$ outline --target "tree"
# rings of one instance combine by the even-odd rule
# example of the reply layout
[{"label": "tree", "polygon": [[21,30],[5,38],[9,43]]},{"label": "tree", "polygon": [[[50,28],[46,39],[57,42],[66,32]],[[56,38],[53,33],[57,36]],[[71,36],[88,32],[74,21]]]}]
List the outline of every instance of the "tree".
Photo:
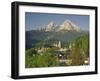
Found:
[{"label": "tree", "polygon": [[[28,51],[25,58],[25,67],[27,68],[40,67],[48,67],[59,66],[59,61],[57,57],[55,55],[54,51],[51,49],[50,49],[42,54],[43,55],[30,56],[31,54],[28,53],[32,53],[33,53],[34,49],[32,50],[31,48],[29,52],[29,49]],[[31,51],[32,52],[30,52],[30,51]]]},{"label": "tree", "polygon": [[36,55],[37,54],[37,50],[36,52],[35,48],[31,48],[31,49],[26,50],[26,56],[28,54],[30,56]]},{"label": "tree", "polygon": [[88,58],[89,56],[89,36],[88,35],[84,35],[84,36],[78,38],[74,41],[74,45],[72,47],[72,57],[71,55],[72,59],[72,65],[83,65],[84,63],[85,58]]},{"label": "tree", "polygon": [[72,48],[72,65],[81,65],[81,61],[82,63],[81,58],[79,46],[79,43],[77,42],[75,42],[75,44]]}]

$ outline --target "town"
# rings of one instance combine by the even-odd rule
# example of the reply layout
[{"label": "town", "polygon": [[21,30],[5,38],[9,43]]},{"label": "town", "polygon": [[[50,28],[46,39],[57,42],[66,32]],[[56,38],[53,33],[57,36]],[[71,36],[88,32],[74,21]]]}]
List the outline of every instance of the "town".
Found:
[{"label": "town", "polygon": [[[34,49],[37,51],[37,54],[42,56],[45,52],[51,49],[52,49],[55,55],[59,60],[60,67],[61,66],[70,66],[72,64],[72,60],[71,56],[72,52],[72,45],[75,45],[73,44],[69,44],[69,46],[67,47],[63,47],[61,41],[55,40],[57,41],[52,40],[54,41],[53,44],[50,44],[52,45],[47,47],[45,44],[45,46],[41,46],[37,48]],[[84,65],[90,64],[89,63],[89,59],[85,59],[84,61]],[[35,55],[36,54],[33,54],[33,58]],[[51,42],[52,42],[52,41],[51,40]]]}]

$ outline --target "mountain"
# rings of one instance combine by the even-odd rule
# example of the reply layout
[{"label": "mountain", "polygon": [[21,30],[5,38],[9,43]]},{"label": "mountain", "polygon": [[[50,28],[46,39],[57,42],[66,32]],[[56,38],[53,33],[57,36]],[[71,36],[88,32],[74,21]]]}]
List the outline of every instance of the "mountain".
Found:
[{"label": "mountain", "polygon": [[65,20],[58,30],[59,31],[73,31],[80,32],[80,28],[73,23],[69,20]]},{"label": "mountain", "polygon": [[53,24],[55,23],[52,21],[47,24],[45,28],[41,28],[40,30],[49,32],[54,31],[58,32],[59,31],[73,31],[80,32],[80,28],[75,24],[71,21],[69,20],[65,20],[62,24],[62,25]]},{"label": "mountain", "polygon": [[53,22],[49,22],[49,23],[46,28],[45,31],[53,31],[55,27],[54,23]]},{"label": "mountain", "polygon": [[35,47],[43,45],[47,45],[47,46],[52,44],[57,41],[60,41],[62,45],[65,45],[66,47],[67,43],[68,43],[79,37],[80,37],[86,34],[90,34],[89,33],[88,31],[83,31],[75,24],[69,20],[66,20],[60,25],[55,24],[53,21],[50,22],[45,26],[38,30],[39,29],[35,30],[27,31],[25,32],[26,40],[26,49],[33,47]]}]

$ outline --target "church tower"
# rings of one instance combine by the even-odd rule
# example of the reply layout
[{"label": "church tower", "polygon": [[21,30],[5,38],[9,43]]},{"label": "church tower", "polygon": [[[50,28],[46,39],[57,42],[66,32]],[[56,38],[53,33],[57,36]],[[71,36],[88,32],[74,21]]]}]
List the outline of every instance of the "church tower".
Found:
[{"label": "church tower", "polygon": [[58,44],[58,47],[61,48],[61,42],[59,40]]}]

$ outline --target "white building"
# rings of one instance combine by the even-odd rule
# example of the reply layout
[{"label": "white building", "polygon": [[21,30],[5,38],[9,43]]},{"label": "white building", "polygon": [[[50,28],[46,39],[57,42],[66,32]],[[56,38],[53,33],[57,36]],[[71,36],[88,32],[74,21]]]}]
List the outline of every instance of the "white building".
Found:
[{"label": "white building", "polygon": [[53,46],[60,48],[61,48],[61,42],[59,40],[58,42],[53,44]]}]

